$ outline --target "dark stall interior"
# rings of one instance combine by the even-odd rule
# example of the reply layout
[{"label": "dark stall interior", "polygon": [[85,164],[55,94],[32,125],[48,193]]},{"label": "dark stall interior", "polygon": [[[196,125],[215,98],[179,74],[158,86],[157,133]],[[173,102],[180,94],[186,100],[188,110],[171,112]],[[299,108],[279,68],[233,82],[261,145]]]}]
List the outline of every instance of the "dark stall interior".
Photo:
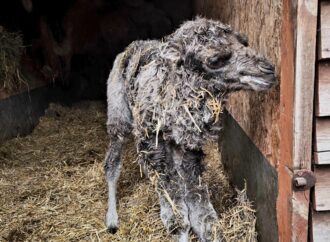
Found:
[{"label": "dark stall interior", "polygon": [[110,72],[114,58],[130,43],[135,40],[140,40],[160,38],[170,33],[183,21],[192,17],[192,7],[191,0],[176,1],[148,0],[68,0],[52,1],[32,0],[2,1],[0,8],[0,26],[1,41],[0,46],[2,54],[0,58],[0,141],[20,135],[25,135],[31,132],[44,112],[50,102],[60,102],[68,104],[80,100],[106,100],[106,81]]},{"label": "dark stall interior", "polygon": [[190,0],[177,1],[171,0],[167,1],[155,0],[140,0],[136,1],[130,0],[67,0],[53,1],[31,0],[16,0],[1,3],[0,12],[0,25],[10,32],[21,32],[23,39],[23,63],[32,78],[38,79],[46,84],[53,83],[60,86],[73,97],[79,99],[96,99],[105,98],[105,83],[115,56],[134,40],[160,38],[169,33],[185,19],[191,18],[192,12]]}]

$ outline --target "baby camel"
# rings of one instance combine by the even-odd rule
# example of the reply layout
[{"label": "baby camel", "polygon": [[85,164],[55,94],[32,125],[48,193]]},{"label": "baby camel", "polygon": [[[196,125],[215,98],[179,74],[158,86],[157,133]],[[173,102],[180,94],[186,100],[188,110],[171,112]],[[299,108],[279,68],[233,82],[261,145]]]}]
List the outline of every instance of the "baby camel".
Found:
[{"label": "baby camel", "polygon": [[210,201],[206,185],[201,181],[203,152],[202,147],[207,141],[218,140],[222,122],[219,118],[224,101],[229,93],[240,90],[265,90],[277,83],[273,65],[267,60],[248,47],[247,38],[232,30],[230,26],[215,21],[197,17],[195,20],[186,22],[172,34],[159,41],[136,41],[129,45],[124,52],[117,56],[108,80],[107,89],[108,114],[107,127],[111,142],[106,157],[105,169],[109,192],[108,209],[106,217],[106,224],[109,231],[115,233],[118,227],[118,217],[116,209],[116,184],[120,174],[121,164],[120,159],[122,148],[130,133],[134,134],[137,144],[141,164],[147,169],[150,179],[155,183],[160,202],[160,216],[169,233],[178,235],[179,241],[188,241],[188,234],[190,230],[197,234],[201,241],[221,240],[214,238],[213,230],[217,220],[217,215]]}]

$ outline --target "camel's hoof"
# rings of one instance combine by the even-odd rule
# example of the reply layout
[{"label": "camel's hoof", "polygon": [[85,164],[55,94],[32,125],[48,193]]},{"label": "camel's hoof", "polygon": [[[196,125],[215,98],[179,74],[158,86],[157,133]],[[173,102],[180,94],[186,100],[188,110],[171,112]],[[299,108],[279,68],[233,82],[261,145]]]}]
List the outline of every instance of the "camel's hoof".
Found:
[{"label": "camel's hoof", "polygon": [[118,227],[114,226],[111,226],[107,228],[107,231],[112,234],[114,234],[118,231]]}]

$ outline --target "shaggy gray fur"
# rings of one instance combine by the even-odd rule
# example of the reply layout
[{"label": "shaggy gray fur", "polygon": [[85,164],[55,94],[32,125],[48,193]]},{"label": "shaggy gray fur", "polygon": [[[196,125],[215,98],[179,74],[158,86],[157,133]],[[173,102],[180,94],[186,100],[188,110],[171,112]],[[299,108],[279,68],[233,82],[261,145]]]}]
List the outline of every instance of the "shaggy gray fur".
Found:
[{"label": "shaggy gray fur", "polygon": [[201,241],[213,240],[213,226],[216,222],[217,216],[209,200],[207,188],[200,179],[203,168],[201,162],[203,157],[202,146],[207,142],[218,139],[221,126],[219,113],[228,93],[242,89],[259,91],[268,89],[276,83],[274,68],[267,60],[248,47],[246,37],[234,31],[230,27],[219,22],[202,18],[186,22],[172,34],[159,41],[137,41],[128,46],[126,50],[117,56],[108,81],[108,117],[107,126],[111,141],[106,159],[106,170],[109,189],[109,207],[106,220],[108,230],[114,233],[118,226],[118,216],[116,210],[116,184],[120,171],[120,153],[126,137],[133,131],[136,140],[141,162],[147,167],[151,180],[155,181],[161,204],[161,218],[169,232],[179,235],[179,241],[188,241],[188,230],[192,229],[199,237]]}]

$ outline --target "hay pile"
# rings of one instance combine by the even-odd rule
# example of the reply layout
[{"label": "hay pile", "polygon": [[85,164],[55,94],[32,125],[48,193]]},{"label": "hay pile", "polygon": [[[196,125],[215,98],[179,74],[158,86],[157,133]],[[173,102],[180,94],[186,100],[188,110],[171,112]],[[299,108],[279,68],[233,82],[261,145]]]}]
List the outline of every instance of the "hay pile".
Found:
[{"label": "hay pile", "polygon": [[0,26],[0,89],[3,89],[8,92],[13,92],[17,90],[24,82],[21,74],[20,67],[22,53],[24,49],[23,42],[23,36],[19,33],[13,32],[9,32],[4,29],[4,27]]},{"label": "hay pile", "polygon": [[[159,211],[158,200],[154,189],[148,180],[140,177],[140,170],[137,163],[131,162],[136,160],[135,147],[132,142],[127,149],[123,158],[124,165],[119,184],[119,205],[120,229],[114,236],[107,233],[104,224],[107,192],[103,168],[103,160],[108,142],[105,124],[106,117],[104,105],[98,102],[83,102],[70,108],[52,104],[32,134],[26,137],[14,139],[0,145],[0,241],[137,241],[172,241],[164,229],[159,217]],[[251,205],[247,199],[244,191],[236,193],[230,186],[227,178],[223,171],[215,145],[208,145],[206,151],[208,160],[207,169],[204,179],[209,183],[212,200],[221,218],[219,222],[225,241],[256,241],[255,222],[254,212]]]}]

